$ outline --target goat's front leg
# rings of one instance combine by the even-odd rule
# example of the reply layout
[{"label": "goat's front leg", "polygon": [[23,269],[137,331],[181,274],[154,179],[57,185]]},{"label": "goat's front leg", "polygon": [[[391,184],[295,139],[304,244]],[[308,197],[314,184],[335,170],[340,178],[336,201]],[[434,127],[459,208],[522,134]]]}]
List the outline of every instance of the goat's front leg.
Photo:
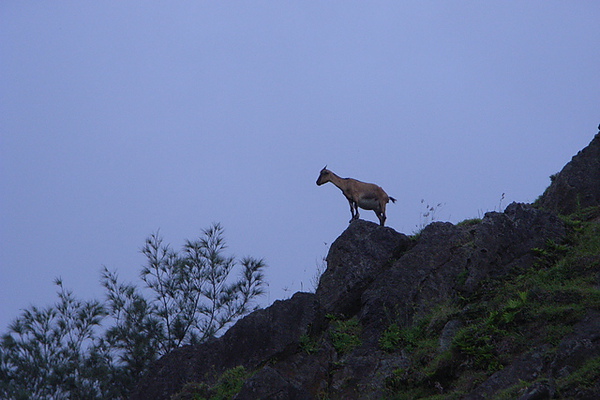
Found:
[{"label": "goat's front leg", "polygon": [[348,222],[350,223],[355,220],[359,218],[358,205],[354,202],[351,200],[349,200],[350,207],[352,219]]}]

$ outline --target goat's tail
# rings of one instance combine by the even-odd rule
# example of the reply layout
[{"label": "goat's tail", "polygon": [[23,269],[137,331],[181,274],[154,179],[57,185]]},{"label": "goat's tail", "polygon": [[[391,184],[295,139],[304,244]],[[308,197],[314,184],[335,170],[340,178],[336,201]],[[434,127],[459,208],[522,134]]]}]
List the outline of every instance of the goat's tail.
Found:
[{"label": "goat's tail", "polygon": [[389,199],[393,202],[391,203],[395,203],[397,200],[394,198],[390,196],[389,195]]}]

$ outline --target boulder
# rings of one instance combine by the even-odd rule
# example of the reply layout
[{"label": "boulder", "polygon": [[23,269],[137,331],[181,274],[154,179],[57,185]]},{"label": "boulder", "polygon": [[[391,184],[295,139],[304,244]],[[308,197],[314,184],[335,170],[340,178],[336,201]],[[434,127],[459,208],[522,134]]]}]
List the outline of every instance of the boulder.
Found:
[{"label": "boulder", "polygon": [[349,226],[332,244],[326,258],[327,268],[321,277],[316,293],[318,301],[322,304],[327,313],[350,316],[356,314],[360,307],[361,296],[365,289],[383,272],[390,267],[393,259],[410,248],[412,243],[408,237],[388,227],[382,227],[372,222],[361,220],[355,220]]}]

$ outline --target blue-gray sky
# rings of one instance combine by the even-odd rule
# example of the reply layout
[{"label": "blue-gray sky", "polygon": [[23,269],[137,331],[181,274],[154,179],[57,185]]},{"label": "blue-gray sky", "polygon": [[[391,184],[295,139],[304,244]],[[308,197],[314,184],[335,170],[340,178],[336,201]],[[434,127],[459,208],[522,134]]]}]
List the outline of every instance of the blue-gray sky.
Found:
[{"label": "blue-gray sky", "polygon": [[[312,287],[312,278],[330,243],[346,228],[350,215],[347,202],[333,185],[315,186],[318,171],[326,164],[339,175],[378,183],[399,202],[388,206],[388,226],[410,235],[423,221],[424,204],[438,204],[435,219],[455,222],[505,207],[510,201],[533,202],[550,182],[548,178],[591,140],[600,121],[600,3],[596,1],[392,1],[112,2],[68,1],[37,2],[3,1],[0,7],[0,331],[28,305],[50,305],[56,300],[53,279],[59,276],[80,298],[103,297],[98,274],[103,265],[117,270],[123,279],[135,282],[144,259],[139,250],[148,235],[157,231],[176,248],[215,221],[223,224],[232,254],[265,258],[269,292],[261,301],[263,305]],[[372,211],[362,211],[363,218],[377,221]]]}]

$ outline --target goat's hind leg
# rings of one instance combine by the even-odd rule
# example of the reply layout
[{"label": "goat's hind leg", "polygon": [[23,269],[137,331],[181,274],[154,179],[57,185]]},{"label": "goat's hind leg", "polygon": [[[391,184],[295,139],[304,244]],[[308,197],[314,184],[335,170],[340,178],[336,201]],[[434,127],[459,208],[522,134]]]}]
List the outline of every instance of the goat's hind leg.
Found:
[{"label": "goat's hind leg", "polygon": [[385,208],[386,208],[384,203],[383,205],[381,205],[379,209],[374,210],[380,222],[380,226],[384,226],[386,219]]},{"label": "goat's hind leg", "polygon": [[385,213],[381,212],[376,214],[380,222],[380,226],[384,226],[386,220],[386,216]]},{"label": "goat's hind leg", "polygon": [[384,226],[386,219],[386,204],[384,203],[380,205],[380,209],[379,210],[375,210],[375,212],[380,222],[380,226]]}]

